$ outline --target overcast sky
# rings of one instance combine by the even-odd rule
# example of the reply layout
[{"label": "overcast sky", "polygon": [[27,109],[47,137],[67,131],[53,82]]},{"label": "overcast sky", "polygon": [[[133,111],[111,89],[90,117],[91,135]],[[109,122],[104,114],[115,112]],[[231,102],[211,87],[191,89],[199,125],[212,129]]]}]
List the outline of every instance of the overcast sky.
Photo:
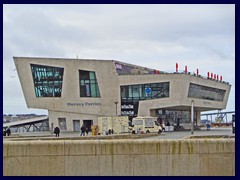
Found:
[{"label": "overcast sky", "polygon": [[235,5],[227,4],[218,5],[214,4],[201,5],[188,5],[184,4],[172,5],[157,4],[151,5],[135,5],[133,4],[121,5],[27,5],[23,4],[17,5],[3,5],[3,114],[21,114],[26,113],[47,114],[47,110],[28,109],[22,91],[13,60],[13,56],[30,57],[44,57],[77,58],[112,59],[147,67],[157,69],[164,71],[174,71],[176,62],[179,64],[179,70],[184,70],[184,66],[187,65],[189,71],[194,72],[198,67],[200,75],[207,76],[207,72],[211,72],[223,76],[223,80],[229,82],[232,86],[226,110],[229,111],[235,110]]}]

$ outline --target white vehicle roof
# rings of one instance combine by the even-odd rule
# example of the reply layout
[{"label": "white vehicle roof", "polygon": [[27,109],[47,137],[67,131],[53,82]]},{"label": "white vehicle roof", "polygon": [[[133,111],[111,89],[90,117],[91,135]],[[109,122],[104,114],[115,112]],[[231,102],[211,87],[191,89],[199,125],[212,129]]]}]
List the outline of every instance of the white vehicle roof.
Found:
[{"label": "white vehicle roof", "polygon": [[156,119],[158,117],[145,116],[144,117],[140,116],[138,117],[132,118],[134,119],[142,119],[151,118]]}]

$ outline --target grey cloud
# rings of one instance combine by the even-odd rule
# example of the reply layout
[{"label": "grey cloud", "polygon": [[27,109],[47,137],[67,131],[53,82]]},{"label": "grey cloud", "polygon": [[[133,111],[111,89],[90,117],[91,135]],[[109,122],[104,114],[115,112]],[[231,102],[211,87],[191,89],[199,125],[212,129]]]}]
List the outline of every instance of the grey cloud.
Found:
[{"label": "grey cloud", "polygon": [[9,22],[5,22],[4,28],[9,30],[7,34],[3,34],[7,36],[5,38],[9,45],[15,47],[15,53],[23,52],[25,54],[30,52],[32,53],[28,55],[39,54],[44,54],[48,56],[52,56],[57,55],[64,56],[63,51],[65,43],[71,42],[80,43],[85,41],[89,38],[87,32],[81,29],[74,27],[64,27],[57,23],[52,19],[43,14],[39,13],[29,14],[31,13],[22,13],[11,18],[13,19]]}]

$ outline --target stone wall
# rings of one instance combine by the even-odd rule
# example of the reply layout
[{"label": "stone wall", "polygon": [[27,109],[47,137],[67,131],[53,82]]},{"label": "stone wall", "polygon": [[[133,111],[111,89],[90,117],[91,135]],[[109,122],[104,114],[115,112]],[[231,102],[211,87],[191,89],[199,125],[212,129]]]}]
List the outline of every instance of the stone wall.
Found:
[{"label": "stone wall", "polygon": [[118,175],[131,176],[151,175],[156,176],[235,176],[235,139],[204,139],[164,140],[136,140],[126,139],[124,140],[41,140],[19,141],[4,141],[3,144],[3,176],[80,176],[84,175],[89,176],[114,176]]}]

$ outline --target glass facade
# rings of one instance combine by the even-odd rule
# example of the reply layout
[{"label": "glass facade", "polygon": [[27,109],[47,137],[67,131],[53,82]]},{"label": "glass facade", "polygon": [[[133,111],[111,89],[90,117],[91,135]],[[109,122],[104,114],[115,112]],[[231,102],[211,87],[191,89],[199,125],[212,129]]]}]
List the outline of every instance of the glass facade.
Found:
[{"label": "glass facade", "polygon": [[96,72],[90,71],[79,70],[80,84],[80,97],[100,97],[100,93],[99,91],[98,84],[95,73]]},{"label": "glass facade", "polygon": [[223,101],[224,96],[226,91],[224,90],[219,89],[205,86],[200,85],[196,84],[190,83],[188,95],[188,97],[202,99],[217,101]]},{"label": "glass facade", "polygon": [[47,66],[32,64],[30,64],[32,72],[32,74],[34,85],[35,93],[36,97],[61,97],[62,89],[63,78],[64,68],[58,67]]},{"label": "glass facade", "polygon": [[138,111],[138,105],[139,101],[147,100],[152,99],[156,99],[160,98],[169,97],[169,82],[163,82],[159,83],[144,84],[130,85],[123,86],[119,87],[121,88],[121,115],[123,115],[136,116]]},{"label": "glass facade", "polygon": [[[164,123],[165,125],[170,124],[168,125],[174,126],[175,131],[176,130],[183,129],[189,129],[189,128],[191,125],[191,112],[189,111],[172,110],[168,109],[158,109],[160,110],[156,110],[157,117],[158,117],[157,119],[160,124]],[[194,124],[197,125],[197,115],[195,111],[194,114]]]}]

